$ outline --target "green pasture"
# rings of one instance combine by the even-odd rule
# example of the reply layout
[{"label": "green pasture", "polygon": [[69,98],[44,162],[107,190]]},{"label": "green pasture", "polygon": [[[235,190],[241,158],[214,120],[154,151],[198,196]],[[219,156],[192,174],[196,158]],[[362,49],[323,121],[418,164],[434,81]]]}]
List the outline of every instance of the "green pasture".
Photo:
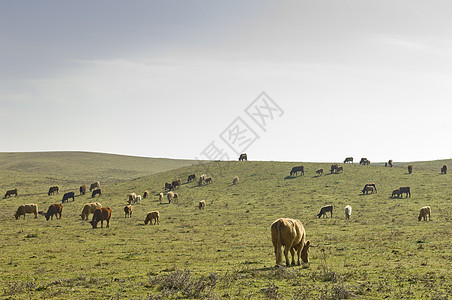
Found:
[{"label": "green pasture", "polygon": [[[213,162],[199,165],[194,162],[122,157],[98,154],[91,160],[75,159],[81,153],[67,153],[57,159],[54,167],[50,153],[45,159],[29,154],[24,162],[0,155],[0,192],[3,196],[7,189],[18,188],[19,196],[1,200],[0,211],[1,238],[0,243],[0,297],[6,299],[174,299],[178,298],[227,299],[384,299],[448,299],[452,297],[452,234],[451,174],[440,175],[440,167],[449,161],[413,162],[413,174],[407,174],[406,164],[400,163],[391,168],[380,165],[365,166],[344,164],[344,173],[329,174],[329,163],[281,162]],[[276,266],[270,235],[270,224],[279,217],[297,218],[302,222],[312,245],[309,268]],[[36,202],[42,212],[51,204],[61,202],[62,194],[47,196],[48,186],[59,184],[64,191],[78,191],[79,186],[97,180],[101,182],[103,195],[93,200],[88,193],[64,204],[63,218],[46,221],[40,214],[36,220],[31,214],[16,221],[13,216],[18,205]],[[110,228],[92,229],[90,224],[79,217],[84,204],[94,200],[112,208],[113,212]],[[180,199],[178,204],[159,203],[158,194],[163,191],[164,183],[179,178],[185,183],[176,191]],[[147,189],[151,197],[134,206],[133,218],[124,218],[123,208],[128,194],[132,192],[142,195]],[[212,177],[213,184],[198,186],[198,182],[186,183],[187,176],[193,173]],[[392,190],[401,186],[411,186],[412,198],[390,198]],[[160,225],[144,225],[145,214],[153,210],[160,211]],[[328,203],[335,206],[333,218],[316,218],[320,208]],[[426,205],[432,208],[432,221],[418,221],[419,208]],[[289,177],[290,168],[302,164],[307,168],[304,176]],[[362,195],[361,190],[367,182],[376,182],[377,194]],[[349,203],[353,208],[351,220],[345,220],[344,208]],[[196,206],[201,199],[206,200],[206,208],[200,211]],[[314,176],[317,168],[325,168],[325,176]],[[232,185],[233,176],[240,176],[239,185]]]}]

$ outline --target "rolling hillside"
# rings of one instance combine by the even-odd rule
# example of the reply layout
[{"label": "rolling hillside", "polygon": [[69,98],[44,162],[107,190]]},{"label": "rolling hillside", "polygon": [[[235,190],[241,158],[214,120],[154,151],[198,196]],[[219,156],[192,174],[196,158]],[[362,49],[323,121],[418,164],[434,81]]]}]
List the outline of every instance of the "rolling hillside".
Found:
[{"label": "rolling hillside", "polygon": [[[407,174],[405,163],[389,168],[379,165],[344,165],[344,173],[330,174],[328,163],[242,162],[234,161],[192,165],[127,180],[122,178],[103,185],[101,197],[93,199],[88,194],[64,204],[62,219],[47,221],[42,215],[35,219],[30,215],[15,221],[13,215],[18,204],[36,202],[43,211],[52,203],[60,202],[62,195],[49,196],[38,192],[32,181],[25,182],[31,192],[29,196],[20,196],[2,200],[0,207],[1,244],[0,271],[0,285],[4,286],[1,296],[15,298],[101,299],[106,298],[161,299],[175,298],[242,299],[343,299],[355,297],[366,299],[432,298],[445,299],[452,297],[451,243],[452,199],[451,174],[441,175],[438,169],[445,163],[452,165],[452,161],[414,162],[414,174]],[[270,232],[270,224],[280,216],[301,219],[313,246],[310,255],[310,267],[276,267]],[[89,223],[79,218],[83,204],[94,200],[112,208],[113,214],[110,228],[92,229]],[[159,203],[158,196],[165,182],[181,178],[184,184],[175,191],[181,196],[178,204]],[[146,189],[152,196],[135,205],[132,218],[124,218],[123,208],[128,194],[134,192],[142,195]],[[196,182],[186,183],[187,176],[192,173],[212,176],[213,184],[199,186]],[[146,213],[157,209],[161,214],[160,225],[152,226],[143,224]],[[411,186],[412,198],[390,198],[392,190],[401,186]],[[336,206],[333,218],[316,218],[320,208],[328,203]],[[421,206],[432,206],[432,220],[425,222],[416,220]],[[37,168],[28,178],[42,185],[49,174]],[[301,163],[306,169],[305,176],[289,177],[290,168]],[[377,194],[362,195],[362,187],[369,182],[377,183]],[[353,209],[351,221],[345,219],[343,209],[349,203]],[[80,173],[76,179],[89,183],[93,175]],[[206,200],[206,209],[198,210],[197,205],[200,199]],[[325,168],[325,176],[314,176],[317,168]],[[240,176],[239,185],[232,185],[232,177]],[[17,181],[18,188],[26,188]],[[111,169],[120,168],[110,164]]]}]

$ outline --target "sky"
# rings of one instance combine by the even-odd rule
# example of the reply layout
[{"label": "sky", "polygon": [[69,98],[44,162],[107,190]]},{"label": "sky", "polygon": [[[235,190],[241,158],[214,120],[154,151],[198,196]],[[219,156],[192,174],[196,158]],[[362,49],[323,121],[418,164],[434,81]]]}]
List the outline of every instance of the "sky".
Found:
[{"label": "sky", "polygon": [[275,1],[198,1],[40,0],[0,0],[0,152],[59,151],[84,151],[155,157],[236,160],[241,152],[246,152],[250,160],[338,162],[349,156],[381,162],[391,159],[395,162],[452,158],[452,120],[449,115],[452,110],[452,3],[448,1],[369,1],[365,0]]}]

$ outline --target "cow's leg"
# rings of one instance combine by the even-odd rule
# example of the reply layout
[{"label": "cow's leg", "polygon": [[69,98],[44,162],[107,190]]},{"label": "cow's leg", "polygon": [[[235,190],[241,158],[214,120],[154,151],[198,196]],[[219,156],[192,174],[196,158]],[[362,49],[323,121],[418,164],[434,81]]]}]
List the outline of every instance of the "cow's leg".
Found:
[{"label": "cow's leg", "polygon": [[103,220],[101,220],[101,227],[103,227]]},{"label": "cow's leg", "polygon": [[109,228],[110,219],[107,219],[107,223],[106,227]]},{"label": "cow's leg", "polygon": [[292,264],[292,266],[295,265],[295,251],[293,247],[290,247],[290,251],[292,258],[291,266]]},{"label": "cow's leg", "polygon": [[286,262],[286,266],[288,267],[290,266],[288,254],[289,250],[290,247],[288,247],[284,246],[284,254]]}]

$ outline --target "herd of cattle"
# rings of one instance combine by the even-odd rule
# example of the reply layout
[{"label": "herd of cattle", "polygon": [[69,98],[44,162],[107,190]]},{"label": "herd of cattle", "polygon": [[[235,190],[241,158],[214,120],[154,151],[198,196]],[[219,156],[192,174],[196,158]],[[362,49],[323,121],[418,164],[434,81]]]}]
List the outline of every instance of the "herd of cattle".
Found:
[{"label": "herd of cattle", "polygon": [[[277,265],[281,263],[282,259],[281,247],[284,246],[284,253],[287,267],[289,264],[288,252],[290,251],[292,256],[291,264],[295,265],[295,250],[297,254],[297,264],[301,266],[301,261],[307,265],[310,242],[306,240],[306,232],[300,220],[285,218],[280,218],[271,224],[271,234]],[[49,206],[46,212],[39,212],[37,203],[20,205],[15,214],[16,220],[27,214],[34,214],[35,218],[40,214],[45,216],[46,220],[53,219],[53,215],[58,219],[62,217],[63,203],[70,200],[75,201],[75,192],[68,192],[63,195],[61,203],[56,203]],[[103,207],[99,202],[85,203],[80,216],[82,220],[88,220],[90,214],[94,214],[90,223],[94,229],[100,223],[102,228],[105,220],[109,228],[112,211],[111,207]],[[164,184],[168,203],[178,203],[179,195],[174,191],[182,185],[182,179],[178,179]],[[128,195],[128,204],[124,208],[124,217],[132,218],[133,210],[132,204],[136,204],[149,197],[149,191],[145,190],[143,196],[132,193]],[[156,211],[147,212],[144,222],[146,224],[160,224],[160,213]],[[411,197],[410,187],[400,187],[392,192],[391,197],[402,197],[404,193],[407,197]],[[418,221],[430,219],[432,210],[429,206],[425,206],[420,209]],[[91,198],[102,195],[100,184],[98,180],[90,185]],[[328,217],[327,212],[333,217],[334,205],[328,205],[322,207],[316,217]],[[362,194],[377,193],[376,183],[367,183],[362,190]],[[290,172],[290,176],[305,175],[305,169],[303,165],[293,167]],[[214,183],[212,178],[203,173],[198,179],[198,185]],[[330,173],[344,172],[344,168],[336,164],[331,164]],[[344,210],[346,220],[351,218],[352,207],[348,204]],[[59,193],[59,186],[51,186],[48,191],[49,196]],[[17,188],[6,192],[4,198],[18,195]],[[196,180],[196,174],[190,174],[187,179],[187,184]],[[86,184],[79,187],[80,195],[85,195],[87,188]],[[204,209],[206,205],[205,199],[198,202],[198,209]],[[369,165],[370,161],[366,158],[361,158],[360,165]],[[247,161],[247,154],[241,154],[238,161]],[[316,169],[316,176],[324,175],[324,169]],[[239,177],[235,176],[232,181],[233,185],[239,184]],[[347,157],[343,163],[353,163],[353,157]],[[164,201],[164,193],[159,193],[159,202]],[[443,165],[441,173],[446,174],[447,166]],[[384,165],[392,167],[394,163],[390,160]],[[408,167],[408,173],[411,174],[413,170],[411,163]]]}]

